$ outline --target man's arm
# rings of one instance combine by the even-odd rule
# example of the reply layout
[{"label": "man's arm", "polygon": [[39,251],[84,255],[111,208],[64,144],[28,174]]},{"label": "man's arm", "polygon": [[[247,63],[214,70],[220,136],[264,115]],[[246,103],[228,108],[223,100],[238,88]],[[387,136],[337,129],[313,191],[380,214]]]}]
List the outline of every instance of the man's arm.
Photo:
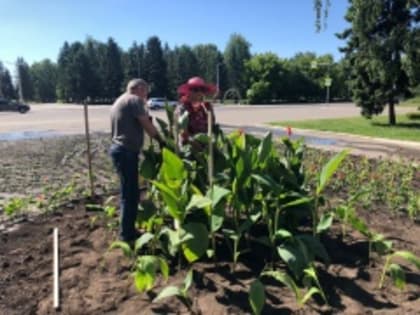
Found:
[{"label": "man's arm", "polygon": [[138,120],[148,135],[152,138],[158,140],[156,141],[162,142],[163,140],[160,135],[159,133],[149,118],[148,115],[140,115],[139,117],[138,115]]}]

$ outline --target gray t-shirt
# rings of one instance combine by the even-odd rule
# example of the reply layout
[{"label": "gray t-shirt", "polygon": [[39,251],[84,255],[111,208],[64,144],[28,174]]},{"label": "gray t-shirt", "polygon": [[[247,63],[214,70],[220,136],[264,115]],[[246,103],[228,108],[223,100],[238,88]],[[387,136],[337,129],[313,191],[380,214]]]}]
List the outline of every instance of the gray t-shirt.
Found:
[{"label": "gray t-shirt", "polygon": [[128,93],[124,93],[115,101],[111,108],[111,125],[112,143],[119,144],[132,151],[138,152],[142,148],[144,136],[143,128],[138,120],[138,116],[144,115],[146,114],[143,102],[138,96]]}]

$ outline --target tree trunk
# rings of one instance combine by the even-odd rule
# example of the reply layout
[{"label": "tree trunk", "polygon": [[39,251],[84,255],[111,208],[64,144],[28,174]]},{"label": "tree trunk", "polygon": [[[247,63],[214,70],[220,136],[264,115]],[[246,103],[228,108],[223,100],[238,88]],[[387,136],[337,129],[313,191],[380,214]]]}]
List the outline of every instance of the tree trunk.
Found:
[{"label": "tree trunk", "polygon": [[393,126],[397,125],[396,124],[396,118],[395,109],[394,100],[392,97],[389,102],[389,124]]}]

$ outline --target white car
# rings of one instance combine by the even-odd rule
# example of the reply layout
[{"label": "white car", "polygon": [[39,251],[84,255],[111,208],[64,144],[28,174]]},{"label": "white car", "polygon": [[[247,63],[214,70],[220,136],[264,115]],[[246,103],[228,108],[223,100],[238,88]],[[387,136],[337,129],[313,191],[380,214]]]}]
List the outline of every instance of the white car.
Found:
[{"label": "white car", "polygon": [[153,97],[154,98],[150,98],[147,102],[147,107],[152,110],[164,108],[166,103],[170,106],[176,106],[178,102],[176,101],[169,101],[165,98]]}]

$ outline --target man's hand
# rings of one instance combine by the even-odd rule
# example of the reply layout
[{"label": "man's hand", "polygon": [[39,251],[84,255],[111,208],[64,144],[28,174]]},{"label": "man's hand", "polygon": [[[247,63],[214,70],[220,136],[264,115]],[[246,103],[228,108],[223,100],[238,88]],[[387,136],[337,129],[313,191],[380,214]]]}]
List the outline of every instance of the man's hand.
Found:
[{"label": "man's hand", "polygon": [[157,140],[159,147],[161,150],[165,147],[166,147],[167,143],[166,145],[166,141],[159,136],[156,140]]}]

